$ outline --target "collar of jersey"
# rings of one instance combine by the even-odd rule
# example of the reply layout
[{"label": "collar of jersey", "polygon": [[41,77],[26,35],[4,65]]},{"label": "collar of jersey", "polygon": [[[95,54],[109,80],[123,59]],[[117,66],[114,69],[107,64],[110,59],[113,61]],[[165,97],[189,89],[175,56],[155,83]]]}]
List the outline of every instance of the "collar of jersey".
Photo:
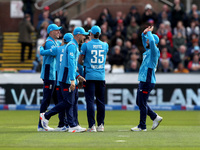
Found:
[{"label": "collar of jersey", "polygon": [[98,39],[92,39],[92,41],[97,42],[100,40]]},{"label": "collar of jersey", "polygon": [[57,45],[57,42],[50,36],[49,35],[48,39],[52,40],[55,45]]},{"label": "collar of jersey", "polygon": [[74,39],[73,38],[72,43],[74,43],[78,48],[78,44],[76,40]]}]

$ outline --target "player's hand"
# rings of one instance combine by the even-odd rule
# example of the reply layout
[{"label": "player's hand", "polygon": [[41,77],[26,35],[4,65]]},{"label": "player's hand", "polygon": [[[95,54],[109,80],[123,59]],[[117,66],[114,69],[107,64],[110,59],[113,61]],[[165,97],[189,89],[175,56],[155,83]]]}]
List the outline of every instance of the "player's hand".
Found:
[{"label": "player's hand", "polygon": [[71,91],[74,91],[75,89],[75,82],[73,81],[71,81],[71,86],[69,87]]},{"label": "player's hand", "polygon": [[151,26],[149,30],[152,32],[154,28],[154,26]]},{"label": "player's hand", "polygon": [[79,82],[86,82],[85,78],[84,78],[81,76],[78,77]]},{"label": "player's hand", "polygon": [[150,26],[149,26],[142,32],[145,34],[150,30]]},{"label": "player's hand", "polygon": [[42,44],[42,47],[45,47],[46,41]]}]

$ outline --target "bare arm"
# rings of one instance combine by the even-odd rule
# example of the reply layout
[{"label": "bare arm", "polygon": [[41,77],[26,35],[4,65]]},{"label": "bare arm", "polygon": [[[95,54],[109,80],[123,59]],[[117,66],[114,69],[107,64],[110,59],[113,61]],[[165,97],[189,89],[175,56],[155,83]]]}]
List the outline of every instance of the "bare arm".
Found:
[{"label": "bare arm", "polygon": [[84,60],[85,56],[83,55],[79,55],[79,58],[78,63],[81,65],[83,65]]}]

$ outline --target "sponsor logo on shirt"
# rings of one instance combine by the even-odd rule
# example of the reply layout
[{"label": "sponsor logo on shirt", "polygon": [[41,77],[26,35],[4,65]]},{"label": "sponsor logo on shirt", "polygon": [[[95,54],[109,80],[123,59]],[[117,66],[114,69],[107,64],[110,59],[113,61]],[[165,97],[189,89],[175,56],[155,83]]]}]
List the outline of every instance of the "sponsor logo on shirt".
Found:
[{"label": "sponsor logo on shirt", "polygon": [[70,52],[70,55],[73,56],[73,54],[74,53]]}]

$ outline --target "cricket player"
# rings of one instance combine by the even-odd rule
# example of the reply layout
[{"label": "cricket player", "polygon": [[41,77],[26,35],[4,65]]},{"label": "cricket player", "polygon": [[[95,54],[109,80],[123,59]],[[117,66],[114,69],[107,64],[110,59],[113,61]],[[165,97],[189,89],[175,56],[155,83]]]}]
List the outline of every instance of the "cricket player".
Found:
[{"label": "cricket player", "polygon": [[155,86],[156,81],[155,74],[156,69],[159,57],[160,57],[160,52],[158,48],[157,47],[158,42],[159,44],[159,39],[157,35],[153,34],[152,33],[154,26],[150,26],[144,30],[142,34],[142,42],[144,47],[146,51],[143,54],[143,59],[139,72],[138,81],[140,81],[139,86],[137,91],[137,95],[136,102],[139,107],[140,111],[140,120],[139,125],[133,128],[131,128],[131,131],[147,131],[146,126],[146,119],[147,115],[150,116],[151,120],[153,120],[153,123],[152,130],[156,129],[162,120],[163,118],[158,115],[152,110],[151,109],[147,103],[148,98],[150,94],[150,93]]},{"label": "cricket player", "polygon": [[[79,57],[79,64],[83,64],[84,68],[84,71],[86,82],[84,86],[85,95],[87,106],[87,113],[88,123],[89,127],[87,131],[89,132],[104,131],[105,106],[104,102],[105,86],[105,67],[106,57],[109,47],[108,49],[108,44],[103,42],[99,40],[99,37],[101,33],[101,29],[97,26],[94,26],[89,30],[92,40],[88,42],[83,44],[81,48],[81,54]],[[95,126],[95,112],[94,103],[95,97],[96,95],[97,115],[97,129]]]},{"label": "cricket player", "polygon": [[[56,59],[54,56],[48,55],[50,56],[44,56],[43,59],[43,63],[41,73],[41,78],[43,81],[43,99],[40,108],[40,113],[45,112],[47,109],[50,103],[51,98],[55,87],[56,81]],[[50,24],[47,29],[47,32],[49,35],[47,39],[46,38],[45,49],[50,49],[54,47],[60,46],[61,44],[60,42],[55,39],[59,38],[60,31],[62,28],[63,27],[59,27],[55,24]],[[38,126],[38,131],[45,131],[42,127],[40,120]],[[50,128],[49,129],[48,131],[52,131],[54,129]]]},{"label": "cricket player", "polygon": [[[61,62],[62,62],[62,57],[64,53],[64,50],[67,44],[73,39],[73,35],[70,33],[66,33],[63,37],[61,46],[56,47],[52,47],[54,48],[48,50],[44,50],[44,48],[42,45],[40,48],[40,54],[43,56],[49,56],[47,55],[55,56],[56,58],[56,90],[58,102],[64,101],[63,100],[63,99],[60,87],[59,81],[57,79],[58,74],[59,74]],[[54,130],[57,131],[66,131],[68,130],[67,126],[69,126],[66,124],[65,117],[65,110],[59,113],[59,122],[58,127]]]},{"label": "cricket player", "polygon": [[73,110],[73,106],[75,98],[74,99],[75,94],[76,82],[76,78],[81,82],[86,81],[84,78],[77,73],[78,55],[79,55],[78,44],[82,42],[85,37],[88,33],[81,27],[78,27],[74,29],[73,33],[74,37],[72,41],[69,42],[65,48],[64,53],[62,59],[60,70],[58,77],[58,81],[60,82],[61,91],[63,96],[64,101],[63,101],[59,103],[53,108],[47,112],[46,113],[44,112],[40,114],[40,117],[42,125],[45,130],[47,130],[52,129],[48,126],[49,120],[53,115],[54,115],[66,109],[67,113],[67,120],[69,125],[69,129],[68,132],[73,132],[71,133],[78,132],[82,132],[86,131],[86,128],[83,128],[74,122]]}]

